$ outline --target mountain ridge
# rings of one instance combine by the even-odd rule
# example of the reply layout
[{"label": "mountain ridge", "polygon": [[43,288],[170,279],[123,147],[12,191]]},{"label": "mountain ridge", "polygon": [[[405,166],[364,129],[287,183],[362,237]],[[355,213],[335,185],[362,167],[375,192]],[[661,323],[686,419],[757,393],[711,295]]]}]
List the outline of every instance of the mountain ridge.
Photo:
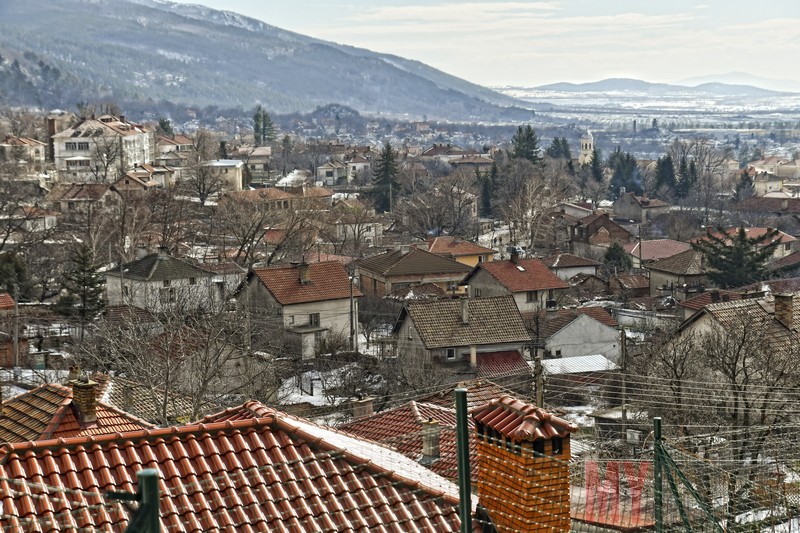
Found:
[{"label": "mountain ridge", "polygon": [[793,94],[788,92],[772,90],[745,84],[733,84],[718,82],[707,82],[692,86],[676,84],[647,82],[643,80],[631,78],[607,78],[599,81],[580,83],[560,82],[533,87],[533,89],[545,91],[578,92],[606,92],[611,91],[644,92],[654,94],[661,94],[681,92],[696,93],[704,93],[718,95],[776,96],[783,94]]},{"label": "mountain ridge", "polygon": [[[330,103],[338,103],[368,114],[459,120],[530,120],[533,115],[529,104],[455,77],[415,61],[311,38],[239,14],[199,6],[152,0],[33,0],[0,4],[0,51],[9,61],[0,67],[8,67],[12,58],[19,61],[23,72],[30,74],[40,62],[81,81],[80,90],[69,87],[66,94],[97,95],[132,101],[168,101],[189,105],[250,108],[259,103],[276,113],[305,112]],[[37,94],[43,105],[54,103],[50,99]],[[35,62],[24,62],[29,54],[36,57]]]}]

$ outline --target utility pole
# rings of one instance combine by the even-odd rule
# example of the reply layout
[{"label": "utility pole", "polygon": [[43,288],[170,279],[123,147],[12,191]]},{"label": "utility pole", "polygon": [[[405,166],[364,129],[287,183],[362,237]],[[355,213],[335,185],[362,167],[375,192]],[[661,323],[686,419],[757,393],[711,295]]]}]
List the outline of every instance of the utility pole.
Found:
[{"label": "utility pole", "polygon": [[16,282],[13,287],[14,291],[13,297],[14,303],[13,341],[13,360],[14,370],[16,371],[19,366],[19,308],[18,304],[19,294],[18,284]]}]

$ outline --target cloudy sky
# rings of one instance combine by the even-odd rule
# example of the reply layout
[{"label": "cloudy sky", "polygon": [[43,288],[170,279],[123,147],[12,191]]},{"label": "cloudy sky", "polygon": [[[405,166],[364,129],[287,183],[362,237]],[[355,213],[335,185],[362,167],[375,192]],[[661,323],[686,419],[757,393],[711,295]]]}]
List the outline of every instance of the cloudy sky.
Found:
[{"label": "cloudy sky", "polygon": [[[800,71],[795,64],[800,56],[800,11],[796,0],[715,0],[711,1],[585,0],[521,1],[381,0],[191,0],[207,6],[237,12],[298,33],[418,60],[456,76],[488,86],[507,85],[532,86],[560,81],[583,82],[612,77],[632,77],[654,82],[675,82],[703,76],[736,72],[789,83],[771,83],[772,87],[800,90]],[[722,81],[737,82],[753,81],[740,76]]]}]

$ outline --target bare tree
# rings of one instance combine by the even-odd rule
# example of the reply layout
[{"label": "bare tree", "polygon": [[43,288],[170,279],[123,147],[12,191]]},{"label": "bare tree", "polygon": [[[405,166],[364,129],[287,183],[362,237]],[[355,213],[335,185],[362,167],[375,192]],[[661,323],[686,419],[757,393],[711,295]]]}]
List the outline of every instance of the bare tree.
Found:
[{"label": "bare tree", "polygon": [[457,171],[437,181],[435,185],[429,188],[421,188],[404,200],[397,208],[397,212],[403,221],[406,230],[414,236],[423,239],[433,235],[451,235],[466,236],[474,233],[477,211],[478,197],[475,193],[476,189],[475,175],[466,171]]},{"label": "bare tree", "polygon": [[193,150],[183,183],[188,192],[197,197],[201,205],[205,205],[208,198],[222,191],[226,184],[224,178],[208,164],[216,155],[218,145],[211,132],[200,128],[195,134],[193,144]]}]

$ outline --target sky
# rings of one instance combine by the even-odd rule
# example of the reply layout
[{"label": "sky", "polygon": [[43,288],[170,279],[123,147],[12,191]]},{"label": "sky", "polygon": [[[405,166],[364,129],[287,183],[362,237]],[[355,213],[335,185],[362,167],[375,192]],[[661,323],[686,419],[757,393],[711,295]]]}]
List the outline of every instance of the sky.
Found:
[{"label": "sky", "polygon": [[579,83],[614,77],[630,77],[652,82],[678,82],[704,76],[743,72],[764,80],[752,80],[738,75],[719,81],[748,82],[770,88],[800,91],[800,69],[795,67],[800,54],[800,10],[796,0],[711,0],[554,0],[550,1],[354,0],[178,0],[239,13],[287,30],[322,39],[418,60],[453,75],[487,86],[534,86],[563,81]]}]

